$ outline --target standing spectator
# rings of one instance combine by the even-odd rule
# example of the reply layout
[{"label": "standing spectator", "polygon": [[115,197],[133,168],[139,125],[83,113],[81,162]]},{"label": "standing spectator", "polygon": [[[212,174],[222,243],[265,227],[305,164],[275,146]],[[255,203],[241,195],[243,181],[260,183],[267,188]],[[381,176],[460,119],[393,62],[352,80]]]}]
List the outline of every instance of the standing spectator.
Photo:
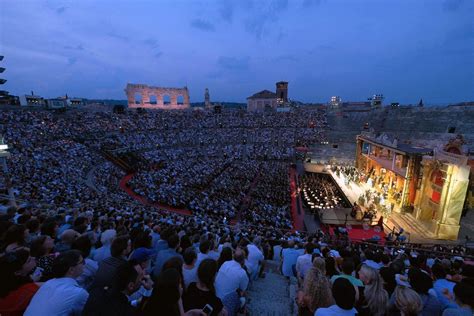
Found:
[{"label": "standing spectator", "polygon": [[59,255],[55,260],[53,266],[53,273],[56,277],[43,284],[33,297],[25,312],[26,316],[35,316],[68,315],[80,315],[88,297],[88,293],[80,287],[75,279],[82,274],[84,267],[84,260],[81,254],[78,250],[69,250]]},{"label": "standing spectator", "polygon": [[18,316],[22,315],[39,287],[31,278],[30,274],[36,265],[34,257],[31,257],[29,251],[25,248],[20,248],[13,252],[7,253],[0,257],[0,314],[6,316]]},{"label": "standing spectator", "polygon": [[230,247],[223,247],[220,255],[217,261],[218,263],[218,269],[220,269],[220,268],[224,262],[231,261],[232,259],[232,248]]},{"label": "standing spectator", "polygon": [[451,301],[446,297],[445,293],[449,294],[452,298],[454,294],[453,290],[454,290],[455,283],[450,281],[446,279],[447,273],[444,267],[439,263],[437,263],[432,266],[432,273],[435,280],[433,284],[433,287],[439,300],[441,304],[443,309],[449,307],[453,307],[453,308],[457,307],[456,304]]}]

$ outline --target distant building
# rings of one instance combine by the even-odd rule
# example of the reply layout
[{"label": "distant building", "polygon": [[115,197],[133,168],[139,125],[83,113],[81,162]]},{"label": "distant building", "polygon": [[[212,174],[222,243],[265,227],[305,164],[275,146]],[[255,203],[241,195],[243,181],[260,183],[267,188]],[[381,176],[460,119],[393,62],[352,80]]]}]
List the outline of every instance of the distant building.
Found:
[{"label": "distant building", "polygon": [[262,90],[247,98],[247,110],[252,112],[257,111],[259,112],[267,110],[275,110],[279,106],[281,106],[288,102],[288,82],[281,81],[276,83],[276,93],[268,90]]},{"label": "distant building", "polygon": [[50,98],[52,99],[47,99],[45,103],[46,103],[46,107],[50,109],[55,109],[66,108],[68,105],[68,100],[64,98]]},{"label": "distant building", "polygon": [[210,109],[211,107],[210,97],[209,90],[207,87],[205,90],[204,100],[205,100],[204,104],[205,102],[205,107],[206,109]]},{"label": "distant building", "polygon": [[30,95],[24,95],[20,96],[20,105],[23,106],[28,106],[43,107],[46,105],[46,101],[43,97],[36,95],[34,95],[33,93]]}]

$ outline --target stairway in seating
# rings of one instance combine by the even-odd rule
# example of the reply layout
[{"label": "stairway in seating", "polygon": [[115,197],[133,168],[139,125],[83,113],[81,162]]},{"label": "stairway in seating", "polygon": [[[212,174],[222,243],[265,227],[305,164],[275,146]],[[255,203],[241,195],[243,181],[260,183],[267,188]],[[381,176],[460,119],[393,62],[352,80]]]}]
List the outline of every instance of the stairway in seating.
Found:
[{"label": "stairway in seating", "polygon": [[249,315],[276,316],[288,316],[297,315],[297,309],[295,304],[296,292],[296,278],[292,278],[289,280],[278,272],[279,262],[275,261],[268,261],[264,272],[266,273],[265,278],[259,278],[250,285],[248,292],[249,303],[247,305]]}]

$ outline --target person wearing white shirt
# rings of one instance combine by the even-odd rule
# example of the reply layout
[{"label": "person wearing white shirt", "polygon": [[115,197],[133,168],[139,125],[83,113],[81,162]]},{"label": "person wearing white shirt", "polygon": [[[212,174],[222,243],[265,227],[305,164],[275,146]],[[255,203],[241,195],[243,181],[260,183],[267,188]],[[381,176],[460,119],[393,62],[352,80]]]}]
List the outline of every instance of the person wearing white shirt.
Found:
[{"label": "person wearing white shirt", "polygon": [[245,303],[244,295],[249,283],[249,279],[245,271],[242,267],[245,260],[245,255],[242,249],[236,249],[233,260],[227,261],[223,263],[216,276],[215,285],[216,294],[222,301],[230,315],[234,315],[232,312],[237,310],[239,306],[243,306]]},{"label": "person wearing white shirt", "polygon": [[315,246],[315,245],[311,243],[307,243],[305,246],[305,254],[302,255],[297,258],[296,265],[296,269],[298,280],[302,285],[302,282],[305,276],[307,271],[312,268],[312,256]]},{"label": "person wearing white shirt", "polygon": [[198,266],[196,265],[197,261],[197,255],[194,247],[190,247],[185,250],[183,257],[184,262],[182,268],[183,276],[185,287],[186,290],[190,283],[199,281],[198,280],[197,274],[197,270]]},{"label": "person wearing white shirt", "polygon": [[59,255],[55,260],[53,266],[53,273],[59,277],[50,280],[43,284],[33,297],[24,314],[27,316],[48,316],[52,315],[59,316],[80,315],[88,297],[87,291],[80,287],[76,280],[77,277],[81,275],[84,269],[84,260],[79,250],[69,250]]},{"label": "person wearing white shirt", "polygon": [[356,315],[357,311],[354,307],[356,299],[356,289],[348,279],[343,278],[339,278],[334,281],[332,288],[332,293],[336,304],[326,308],[318,308],[315,312],[314,316],[349,316]]},{"label": "person wearing white shirt", "polygon": [[246,264],[250,271],[251,275],[251,279],[254,280],[258,277],[258,273],[264,266],[264,256],[262,252],[259,247],[262,240],[258,237],[256,237],[253,243],[247,245],[248,255],[247,262]]}]

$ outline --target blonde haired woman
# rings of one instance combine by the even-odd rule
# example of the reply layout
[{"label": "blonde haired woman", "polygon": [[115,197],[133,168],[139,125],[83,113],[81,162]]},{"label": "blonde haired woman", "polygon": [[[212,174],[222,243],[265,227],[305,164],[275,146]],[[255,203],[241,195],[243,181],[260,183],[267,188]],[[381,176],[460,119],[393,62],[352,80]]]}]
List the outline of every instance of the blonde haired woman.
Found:
[{"label": "blonde haired woman", "polygon": [[395,305],[400,312],[401,316],[418,316],[421,312],[423,308],[423,303],[419,295],[413,290],[407,287],[401,286],[397,286],[394,292],[394,301]]},{"label": "blonde haired woman", "polygon": [[359,271],[359,278],[364,284],[364,289],[362,293],[360,293],[362,297],[360,306],[358,307],[359,315],[371,315],[378,316],[385,315],[387,311],[388,305],[388,294],[383,285],[383,280],[378,271],[372,268],[365,264],[363,264]]},{"label": "blonde haired woman", "polygon": [[297,302],[299,306],[299,315],[314,315],[317,308],[331,306],[334,302],[331,290],[331,285],[326,275],[326,264],[324,259],[318,257],[313,260],[313,266],[306,274],[303,285],[303,289],[298,294]]}]

